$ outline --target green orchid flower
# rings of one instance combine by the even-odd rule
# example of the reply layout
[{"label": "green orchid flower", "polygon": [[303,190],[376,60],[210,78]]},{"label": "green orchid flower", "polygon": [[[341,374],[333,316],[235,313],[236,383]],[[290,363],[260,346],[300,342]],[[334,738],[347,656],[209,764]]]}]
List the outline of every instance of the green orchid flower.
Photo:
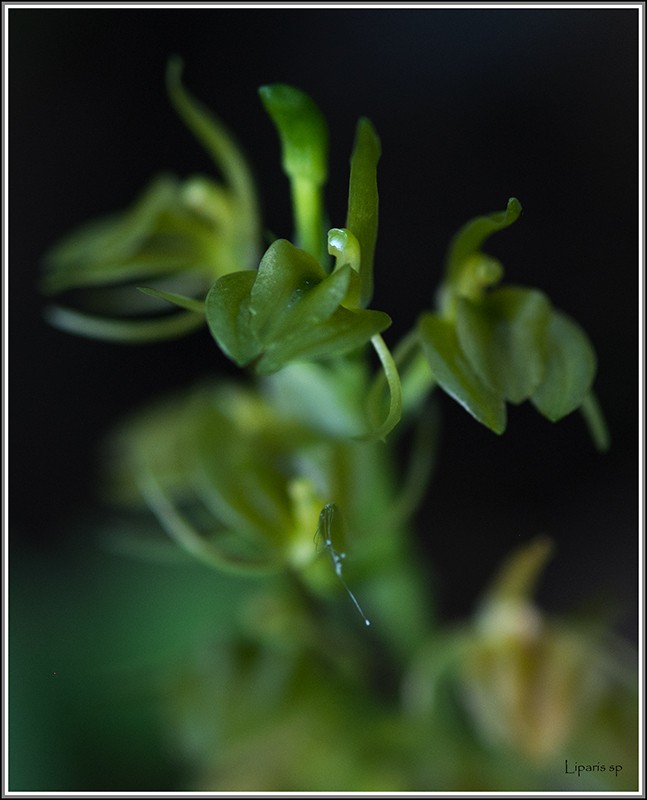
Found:
[{"label": "green orchid flower", "polygon": [[580,408],[585,414],[596,443],[603,450],[607,445],[607,436],[592,393],[592,386],[596,370],[596,356],[588,337],[570,317],[554,308],[546,296],[539,290],[500,284],[504,270],[497,260],[482,252],[481,246],[490,235],[509,226],[518,219],[522,209],[516,198],[511,198],[505,211],[474,219],[458,232],[449,248],[444,281],[438,294],[438,311],[423,313],[417,324],[422,348],[438,384],[480,422],[500,435],[506,428],[506,403],[519,404],[529,399],[540,413],[554,422]]},{"label": "green orchid flower", "polygon": [[[226,273],[255,266],[259,251],[259,222],[255,190],[246,161],[225,128],[184,90],[180,80],[181,64],[176,58],[170,62],[167,77],[169,96],[179,115],[207,149],[225,180],[223,185],[200,175],[182,181],[168,174],[156,178],[129,209],[81,228],[49,252],[45,262],[43,292],[68,302],[48,308],[49,320],[59,328],[83,335],[117,341],[140,343],[178,337],[205,325],[204,298],[215,280]],[[175,308],[176,313],[164,313]]]}]

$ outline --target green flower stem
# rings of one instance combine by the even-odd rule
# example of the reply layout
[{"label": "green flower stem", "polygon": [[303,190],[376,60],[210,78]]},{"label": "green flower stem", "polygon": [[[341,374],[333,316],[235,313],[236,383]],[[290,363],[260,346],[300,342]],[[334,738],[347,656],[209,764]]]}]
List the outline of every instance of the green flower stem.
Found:
[{"label": "green flower stem", "polygon": [[277,130],[281,141],[283,170],[290,180],[297,245],[313,256],[323,265],[327,263],[326,242],[322,208],[322,190],[327,180],[328,134],[326,121],[318,107],[308,95],[295,87],[284,84],[273,84],[260,87],[259,94],[264,105]]},{"label": "green flower stem", "polygon": [[291,178],[291,193],[294,218],[295,238],[297,246],[314,256],[322,266],[326,265],[328,260],[325,231],[323,219],[323,194],[321,186],[306,177],[296,176]]},{"label": "green flower stem", "polygon": [[403,403],[403,416],[418,409],[424,400],[434,388],[436,384],[430,365],[421,348],[417,330],[413,329],[402,339],[394,349],[393,356],[400,375]]},{"label": "green flower stem", "polygon": [[[406,416],[411,412],[416,411],[427,396],[434,389],[436,382],[428,362],[420,347],[420,342],[416,329],[407,333],[394,349],[392,357],[399,376],[401,401],[402,405],[402,416]],[[387,380],[387,373],[383,369],[376,377],[370,391],[369,396],[374,407],[385,388]]]}]

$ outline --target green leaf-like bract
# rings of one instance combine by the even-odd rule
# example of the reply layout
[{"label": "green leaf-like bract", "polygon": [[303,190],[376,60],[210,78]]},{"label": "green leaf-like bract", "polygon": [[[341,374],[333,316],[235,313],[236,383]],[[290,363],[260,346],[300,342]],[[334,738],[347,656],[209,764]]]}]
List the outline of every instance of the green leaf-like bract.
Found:
[{"label": "green leaf-like bract", "polygon": [[526,400],[539,385],[543,377],[547,347],[545,343],[551,308],[547,298],[538,291],[517,287],[504,287],[487,294],[479,304],[462,297],[457,306],[456,327],[461,347],[478,375],[490,388],[512,403],[518,404]]},{"label": "green leaf-like bract", "polygon": [[480,422],[495,432],[500,434],[505,430],[506,424],[505,402],[502,395],[489,387],[479,376],[469,361],[462,349],[453,323],[437,314],[424,313],[417,324],[423,351],[430,364],[434,377],[442,388]]},{"label": "green leaf-like bract", "polygon": [[251,324],[251,314],[249,308],[249,295],[257,274],[252,269],[225,275],[215,284],[207,295],[205,309],[208,325],[213,336],[225,354],[240,366],[246,365],[256,357],[260,350],[260,346]]},{"label": "green leaf-like bract", "polygon": [[478,304],[462,298],[459,302],[455,321],[438,314],[425,313],[419,320],[418,330],[423,351],[440,386],[481,422],[499,434],[505,429],[505,400],[517,404],[530,399],[540,413],[552,421],[557,421],[582,406],[589,394],[595,374],[596,360],[594,350],[582,329],[564,314],[552,308],[546,297],[539,291],[507,286],[489,294]]},{"label": "green leaf-like bract", "polygon": [[594,350],[583,330],[571,319],[563,313],[554,311],[550,319],[547,335],[548,356],[543,380],[531,397],[532,402],[542,414],[552,421],[557,421],[581,406],[591,387],[596,372],[596,358]]},{"label": "green leaf-like bract", "polygon": [[382,312],[367,310],[350,310],[340,306],[350,282],[350,266],[343,267],[328,276],[314,257],[285,240],[276,240],[263,256],[257,273],[249,271],[227,275],[217,281],[208,294],[206,302],[206,315],[211,332],[223,351],[241,367],[256,361],[255,368],[259,374],[268,374],[278,370],[287,363],[341,355],[365,345],[372,336],[390,326],[391,319]]}]

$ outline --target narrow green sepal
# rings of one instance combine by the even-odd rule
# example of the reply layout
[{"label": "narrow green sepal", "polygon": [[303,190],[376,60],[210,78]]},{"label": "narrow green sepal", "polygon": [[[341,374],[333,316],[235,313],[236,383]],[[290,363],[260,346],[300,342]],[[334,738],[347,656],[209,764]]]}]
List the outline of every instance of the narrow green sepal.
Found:
[{"label": "narrow green sepal", "polygon": [[378,229],[378,213],[379,203],[376,172],[381,153],[381,144],[372,124],[367,118],[361,118],[357,125],[355,142],[351,158],[348,205],[346,226],[354,235],[360,244],[360,305],[365,308],[372,298],[373,288],[373,262]]},{"label": "narrow green sepal", "polygon": [[175,293],[168,292],[156,289],[152,287],[137,287],[139,291],[147,295],[166,301],[183,309],[199,313],[204,313],[205,302],[196,299]]},{"label": "narrow green sepal", "polygon": [[594,444],[598,451],[603,452],[609,451],[610,443],[610,434],[606,422],[595,393],[591,389],[584,398],[579,410],[582,414]]},{"label": "narrow green sepal", "polygon": [[100,340],[128,344],[139,344],[154,343],[165,339],[179,337],[195,331],[204,324],[204,314],[191,311],[154,319],[134,320],[102,317],[58,306],[51,306],[45,311],[46,320],[55,327],[66,332]]},{"label": "narrow green sepal", "polygon": [[255,257],[260,236],[260,228],[255,186],[246,160],[224,125],[206,108],[193,97],[184,87],[181,80],[183,67],[182,59],[175,57],[168,61],[166,78],[168,94],[173,105],[178,114],[211,156],[215,166],[221,171],[236,199],[238,207],[238,226],[240,233],[240,238],[246,247],[248,257],[245,261]]}]

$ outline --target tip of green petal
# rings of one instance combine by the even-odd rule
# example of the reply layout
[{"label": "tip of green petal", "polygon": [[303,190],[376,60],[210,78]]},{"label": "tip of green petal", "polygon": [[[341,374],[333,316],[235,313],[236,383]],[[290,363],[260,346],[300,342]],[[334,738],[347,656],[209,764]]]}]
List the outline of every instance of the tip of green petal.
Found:
[{"label": "tip of green petal", "polygon": [[592,389],[585,397],[580,408],[595,447],[599,452],[604,453],[610,449],[611,445],[611,439],[609,430],[600,405]]},{"label": "tip of green petal", "polygon": [[521,214],[522,208],[520,201],[515,197],[510,197],[507,204],[506,212],[505,212],[508,217],[514,217],[515,219]]},{"label": "tip of green petal", "polygon": [[[498,222],[506,227],[512,225],[519,217],[522,211],[522,207],[520,201],[515,197],[510,197],[508,200],[505,211],[500,212]],[[495,219],[497,215],[493,215]]]}]

